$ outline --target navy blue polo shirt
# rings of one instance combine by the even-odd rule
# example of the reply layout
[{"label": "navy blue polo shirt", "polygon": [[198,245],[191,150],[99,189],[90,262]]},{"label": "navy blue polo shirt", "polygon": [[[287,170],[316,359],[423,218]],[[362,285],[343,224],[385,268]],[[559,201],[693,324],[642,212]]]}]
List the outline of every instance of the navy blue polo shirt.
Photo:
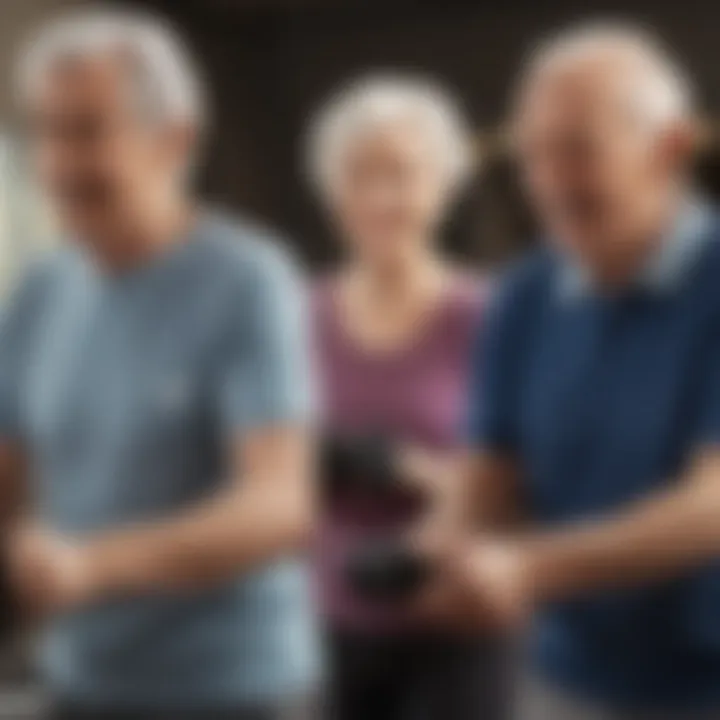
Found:
[{"label": "navy blue polo shirt", "polygon": [[[583,276],[552,251],[544,249],[511,271],[499,290],[481,339],[471,417],[472,440],[480,447],[511,455],[519,461],[524,498],[536,524],[550,527],[609,514],[680,479],[695,450],[720,442],[720,219],[710,209],[688,208],[633,284],[612,298],[595,291]],[[720,704],[720,571],[708,566],[670,581],[630,590],[598,592],[540,609],[530,641],[532,661],[537,673],[569,692],[619,707],[685,707]]]}]

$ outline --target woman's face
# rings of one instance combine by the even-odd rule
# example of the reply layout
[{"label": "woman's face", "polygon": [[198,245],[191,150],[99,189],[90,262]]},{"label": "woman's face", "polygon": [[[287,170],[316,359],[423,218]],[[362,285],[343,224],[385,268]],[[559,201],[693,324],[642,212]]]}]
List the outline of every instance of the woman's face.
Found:
[{"label": "woman's face", "polygon": [[331,207],[342,234],[355,253],[373,262],[387,263],[406,254],[430,239],[442,215],[447,194],[441,159],[424,131],[415,124],[407,122],[367,132],[351,141],[338,159],[338,170],[332,190]]}]

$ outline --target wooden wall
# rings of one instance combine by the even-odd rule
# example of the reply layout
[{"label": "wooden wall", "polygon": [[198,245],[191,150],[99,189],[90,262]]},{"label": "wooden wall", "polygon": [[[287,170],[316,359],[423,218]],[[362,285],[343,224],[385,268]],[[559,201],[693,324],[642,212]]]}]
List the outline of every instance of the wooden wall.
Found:
[{"label": "wooden wall", "polygon": [[[507,98],[519,65],[534,41],[551,31],[580,19],[611,16],[629,18],[655,26],[679,53],[698,80],[709,108],[720,110],[720,53],[718,47],[720,4],[691,0],[676,2],[626,0],[615,4],[550,0],[532,2],[519,0],[413,2],[398,0],[351,2],[317,0],[153,0],[147,3],[170,15],[189,37],[198,52],[213,90],[217,124],[210,148],[204,184],[211,195],[269,219],[294,235],[310,258],[321,261],[332,253],[332,242],[299,173],[303,131],[309,114],[330,90],[348,78],[374,69],[401,68],[427,72],[446,82],[460,94],[477,129],[497,127],[502,121]],[[449,246],[462,254],[481,260],[504,257],[528,240],[528,221],[513,184],[513,173],[504,160],[492,164],[459,207],[446,233]],[[720,180],[716,161],[707,164],[709,177]]]}]

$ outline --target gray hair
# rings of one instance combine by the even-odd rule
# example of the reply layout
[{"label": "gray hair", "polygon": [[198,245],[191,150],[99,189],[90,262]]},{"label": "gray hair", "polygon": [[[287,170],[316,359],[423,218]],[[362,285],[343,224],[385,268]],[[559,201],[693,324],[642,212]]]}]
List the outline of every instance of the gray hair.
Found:
[{"label": "gray hair", "polygon": [[203,130],[208,120],[205,98],[199,73],[186,47],[172,28],[159,18],[140,12],[110,9],[84,10],[80,9],[52,18],[30,39],[20,56],[17,71],[17,87],[22,99],[30,98],[47,74],[58,63],[71,59],[89,59],[116,54],[127,66],[126,70],[134,101],[146,118],[156,123],[177,122],[186,123]]},{"label": "gray hair", "polygon": [[427,134],[429,150],[437,154],[449,190],[455,190],[467,179],[474,165],[469,129],[456,101],[443,87],[427,79],[410,76],[380,74],[359,79],[339,91],[323,106],[310,126],[307,161],[310,178],[320,190],[326,192],[332,187],[342,155],[348,146],[365,132],[413,119],[420,122]]},{"label": "gray hair", "polygon": [[633,100],[636,108],[648,121],[657,126],[688,118],[693,115],[695,107],[694,88],[684,70],[660,40],[650,31],[643,27],[624,22],[605,21],[584,24],[565,30],[536,47],[530,57],[525,76],[526,81],[543,72],[559,67],[568,67],[585,60],[621,58],[627,61],[634,72]]}]

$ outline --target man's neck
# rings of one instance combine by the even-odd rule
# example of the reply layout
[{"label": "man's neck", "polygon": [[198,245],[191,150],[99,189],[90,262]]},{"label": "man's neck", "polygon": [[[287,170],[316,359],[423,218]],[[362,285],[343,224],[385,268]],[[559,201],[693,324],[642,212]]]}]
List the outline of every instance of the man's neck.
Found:
[{"label": "man's neck", "polygon": [[654,254],[659,251],[663,241],[676,223],[679,213],[683,212],[684,199],[680,197],[673,197],[658,207],[650,208],[644,213],[640,213],[634,222],[628,223],[627,230],[612,241],[611,252],[599,260],[593,269],[596,281],[601,285],[608,288],[616,288],[624,286],[633,281],[648,263]]}]

